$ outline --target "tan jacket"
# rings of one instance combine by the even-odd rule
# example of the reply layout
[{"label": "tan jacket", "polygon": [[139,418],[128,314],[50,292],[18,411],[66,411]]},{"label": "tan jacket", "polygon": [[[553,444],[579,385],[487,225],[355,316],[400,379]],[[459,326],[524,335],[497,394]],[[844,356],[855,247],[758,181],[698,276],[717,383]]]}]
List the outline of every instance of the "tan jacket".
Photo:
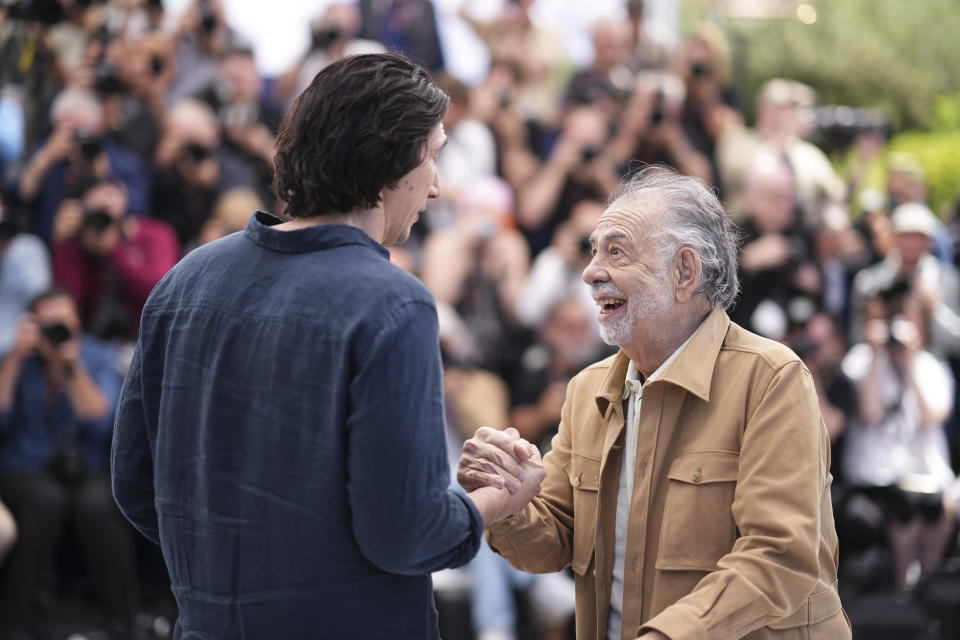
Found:
[{"label": "tan jacket", "polygon": [[[640,411],[638,447],[626,551],[622,637],[630,640],[646,629],[657,629],[673,640],[712,639],[848,639],[852,634],[837,593],[837,542],[830,498],[830,448],[810,373],[786,347],[744,331],[716,308],[677,359],[644,388]],[[571,564],[576,577],[577,639],[606,639],[614,548],[614,520],[624,438],[623,386],[629,359],[622,352],[584,370],[570,382],[558,433],[544,462],[548,472],[540,495],[519,514],[489,528],[488,543],[516,567],[529,572],[553,572]]]}]

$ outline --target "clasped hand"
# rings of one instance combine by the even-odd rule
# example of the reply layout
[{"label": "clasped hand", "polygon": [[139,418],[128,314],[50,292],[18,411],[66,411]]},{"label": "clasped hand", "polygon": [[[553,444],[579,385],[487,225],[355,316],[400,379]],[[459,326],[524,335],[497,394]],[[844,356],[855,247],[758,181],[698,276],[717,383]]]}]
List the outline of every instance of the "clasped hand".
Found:
[{"label": "clasped hand", "polygon": [[458,465],[457,480],[467,492],[497,490],[499,495],[498,507],[492,521],[497,521],[512,515],[524,507],[540,490],[540,484],[546,475],[540,454],[536,447],[520,437],[517,429],[509,428],[501,431],[488,427],[481,427],[474,436],[464,443],[462,455]]}]

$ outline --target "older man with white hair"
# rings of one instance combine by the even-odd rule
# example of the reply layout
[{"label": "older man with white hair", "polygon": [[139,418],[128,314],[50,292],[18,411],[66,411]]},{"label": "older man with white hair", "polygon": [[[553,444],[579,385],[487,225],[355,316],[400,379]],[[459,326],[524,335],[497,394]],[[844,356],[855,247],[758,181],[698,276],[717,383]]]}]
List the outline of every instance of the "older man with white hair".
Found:
[{"label": "older man with white hair", "polygon": [[933,240],[941,224],[927,205],[917,202],[909,202],[897,206],[891,213],[891,224],[895,237],[894,247],[881,262],[864,268],[856,274],[852,283],[851,310],[851,332],[854,343],[863,337],[861,330],[865,304],[870,298],[900,282],[904,283],[921,304],[926,326],[926,348],[939,357],[960,357],[960,273],[952,264],[940,260],[932,254]]},{"label": "older man with white hair", "polygon": [[[543,462],[547,473],[541,493],[519,512],[487,528],[488,543],[515,566],[530,572],[548,572],[571,566],[576,577],[577,637],[614,640],[773,639],[804,637],[844,640],[852,635],[837,592],[837,542],[830,499],[830,447],[810,373],[796,355],[782,345],[750,333],[730,321],[725,312],[737,295],[736,235],[718,200],[702,181],[654,167],[635,174],[614,193],[592,236],[593,257],[583,274],[598,304],[602,338],[621,348],[617,354],[585,369],[570,382],[557,436]],[[516,434],[483,428],[465,444],[457,477],[466,488],[496,482],[500,476],[523,476],[527,461],[540,461],[537,451],[515,442]]]},{"label": "older man with white hair", "polygon": [[60,92],[51,105],[52,132],[32,153],[18,180],[17,195],[32,211],[30,231],[38,235],[49,244],[52,239],[54,218],[64,198],[76,197],[81,189],[92,181],[114,179],[124,184],[128,192],[130,210],[138,214],[148,213],[148,201],[150,189],[149,171],[137,154],[129,148],[106,137],[106,127],[102,106],[96,95],[87,88],[70,87]]}]

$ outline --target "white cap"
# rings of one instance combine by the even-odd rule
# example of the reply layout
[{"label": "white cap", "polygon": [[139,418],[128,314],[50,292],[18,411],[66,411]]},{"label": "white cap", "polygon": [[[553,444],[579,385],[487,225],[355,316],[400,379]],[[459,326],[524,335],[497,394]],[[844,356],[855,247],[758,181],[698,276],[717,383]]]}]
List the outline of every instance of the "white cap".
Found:
[{"label": "white cap", "polygon": [[893,211],[891,217],[892,226],[895,233],[919,233],[932,237],[938,225],[938,220],[927,205],[920,203],[913,202],[899,205]]}]

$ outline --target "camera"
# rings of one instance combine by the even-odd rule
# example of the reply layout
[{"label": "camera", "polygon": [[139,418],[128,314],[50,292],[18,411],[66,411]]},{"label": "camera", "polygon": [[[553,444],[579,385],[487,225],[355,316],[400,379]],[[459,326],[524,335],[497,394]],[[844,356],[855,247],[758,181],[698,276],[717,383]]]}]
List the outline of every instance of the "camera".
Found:
[{"label": "camera", "polygon": [[6,0],[0,3],[0,8],[6,8],[6,17],[11,20],[22,20],[28,22],[36,23],[46,26],[53,26],[66,20],[66,14],[59,0]]},{"label": "camera", "polygon": [[200,16],[200,25],[203,32],[208,35],[212,34],[215,30],[217,25],[217,18],[216,13],[207,1],[202,1],[199,6]]},{"label": "camera", "polygon": [[821,140],[832,149],[843,149],[850,145],[856,136],[862,133],[874,132],[886,135],[889,124],[886,115],[881,109],[871,108],[860,108],[841,105],[827,105],[813,108],[815,126]]},{"label": "camera", "polygon": [[691,75],[695,78],[702,79],[710,76],[713,72],[713,68],[709,63],[703,62],[698,62],[691,65],[690,69]]},{"label": "camera", "polygon": [[56,347],[72,339],[73,334],[67,326],[61,323],[42,325],[40,328],[41,333],[44,337],[52,346]]},{"label": "camera", "polygon": [[600,150],[597,146],[590,145],[583,148],[581,152],[581,159],[583,163],[590,163],[600,154]]},{"label": "camera", "polygon": [[96,134],[82,130],[76,130],[74,133],[74,140],[77,145],[84,160],[91,162],[97,158],[102,153],[102,143],[100,139]]},{"label": "camera", "polygon": [[103,208],[85,208],[83,214],[81,226],[83,230],[97,233],[101,233],[114,224],[114,218]]},{"label": "camera", "polygon": [[311,32],[312,49],[325,49],[341,38],[341,29],[339,24],[335,23],[329,23],[315,26]]},{"label": "camera", "polygon": [[95,63],[93,70],[94,74],[94,90],[101,95],[116,95],[124,92],[124,85],[112,64],[103,59]]},{"label": "camera", "polygon": [[658,87],[655,93],[653,106],[650,119],[652,125],[660,125],[664,119],[663,102],[664,104],[664,93],[662,87]]},{"label": "camera", "polygon": [[158,76],[162,74],[164,70],[166,65],[166,61],[161,55],[157,54],[153,54],[150,59],[150,71],[153,76]]},{"label": "camera", "polygon": [[193,163],[198,164],[208,159],[211,155],[211,151],[208,147],[196,142],[188,142],[184,147],[188,157],[192,160]]}]

